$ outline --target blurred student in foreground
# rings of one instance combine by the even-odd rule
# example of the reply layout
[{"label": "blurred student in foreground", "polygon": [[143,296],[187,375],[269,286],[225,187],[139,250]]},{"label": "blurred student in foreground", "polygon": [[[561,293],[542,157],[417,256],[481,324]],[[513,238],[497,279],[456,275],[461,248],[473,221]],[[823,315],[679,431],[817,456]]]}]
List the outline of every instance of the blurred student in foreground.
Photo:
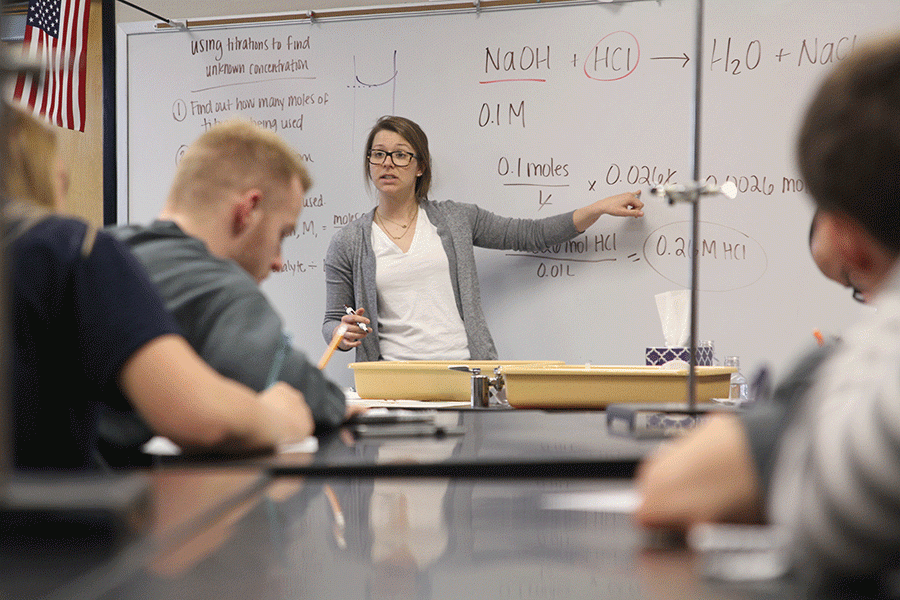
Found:
[{"label": "blurred student in foreground", "polygon": [[108,235],[79,220],[54,215],[65,191],[56,158],[54,133],[23,112],[4,106],[2,140],[3,190],[7,211],[6,245],[12,282],[12,372],[11,401],[15,467],[22,469],[95,469],[102,465],[97,453],[97,411],[102,405],[119,411],[130,407],[137,411],[155,433],[168,437],[187,451],[197,449],[233,452],[261,450],[309,436],[314,424],[300,393],[282,382],[259,394],[218,374],[200,359],[179,332],[147,276],[125,247]]},{"label": "blurred student in foreground", "polygon": [[824,231],[831,224],[820,225],[821,209],[816,209],[811,222],[809,244],[811,256],[816,265],[823,274],[830,279],[851,290],[853,299],[861,303],[865,303],[866,299],[861,291],[855,288],[847,279],[847,274],[840,255],[832,245],[834,236],[832,232]]},{"label": "blurred student in foreground", "polygon": [[[643,464],[638,479],[644,502],[637,512],[638,521],[648,527],[688,528],[703,521],[767,521],[783,527],[789,536],[791,557],[797,573],[810,582],[823,583],[835,579],[886,581],[900,566],[900,262],[900,68],[900,37],[878,40],[858,48],[830,74],[813,99],[801,129],[798,150],[801,173],[819,211],[816,228],[831,249],[836,278],[878,309],[846,334],[820,367],[809,357],[795,373],[793,389],[762,410],[772,410],[787,418],[782,428],[774,418],[756,420],[760,412],[711,418],[705,425]],[[779,436],[766,431],[767,426],[785,430]],[[769,437],[767,444],[755,444],[760,437]]]},{"label": "blurred student in foreground", "polygon": [[[285,381],[303,393],[318,428],[338,426],[346,417],[344,391],[324,376],[284,334],[281,317],[259,287],[260,282],[283,266],[282,241],[293,233],[311,180],[297,153],[276,134],[247,120],[234,118],[213,126],[193,143],[180,160],[168,198],[158,220],[148,225],[129,225],[110,229],[111,233],[127,245],[143,265],[190,344],[215,370],[256,390],[263,390],[274,380]],[[136,425],[125,418],[104,419],[104,435],[112,439],[133,437]]]}]

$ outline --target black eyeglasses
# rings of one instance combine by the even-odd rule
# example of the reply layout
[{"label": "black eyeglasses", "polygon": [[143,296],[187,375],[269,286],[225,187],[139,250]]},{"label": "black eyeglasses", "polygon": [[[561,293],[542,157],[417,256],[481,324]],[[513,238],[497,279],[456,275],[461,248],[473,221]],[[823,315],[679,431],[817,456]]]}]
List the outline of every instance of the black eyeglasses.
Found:
[{"label": "black eyeglasses", "polygon": [[861,303],[865,303],[866,301],[862,291],[852,285],[850,275],[846,268],[842,268],[840,274],[841,279],[845,282],[844,285],[852,289],[852,298],[856,301]]},{"label": "black eyeglasses", "polygon": [[400,150],[390,152],[386,152],[382,150],[370,150],[367,154],[370,164],[377,165],[383,164],[387,156],[390,156],[393,164],[398,167],[404,167],[409,165],[412,159],[417,157],[414,154]]}]

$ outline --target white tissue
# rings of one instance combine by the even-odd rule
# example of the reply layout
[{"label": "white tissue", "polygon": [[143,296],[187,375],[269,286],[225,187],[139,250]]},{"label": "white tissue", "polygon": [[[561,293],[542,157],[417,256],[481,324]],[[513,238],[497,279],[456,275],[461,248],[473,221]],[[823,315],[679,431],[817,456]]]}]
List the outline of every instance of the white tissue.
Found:
[{"label": "white tissue", "polygon": [[671,347],[682,347],[687,346],[690,333],[690,297],[689,290],[675,290],[657,294],[655,298],[662,327],[666,346]]},{"label": "white tissue", "polygon": [[678,359],[674,359],[661,365],[661,369],[680,371],[689,369],[689,363],[683,360]]}]

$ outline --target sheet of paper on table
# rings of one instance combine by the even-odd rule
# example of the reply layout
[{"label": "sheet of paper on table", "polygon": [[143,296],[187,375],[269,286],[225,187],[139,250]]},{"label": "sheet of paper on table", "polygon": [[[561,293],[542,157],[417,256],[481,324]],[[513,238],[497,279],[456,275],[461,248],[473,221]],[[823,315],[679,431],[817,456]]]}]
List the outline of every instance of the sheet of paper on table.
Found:
[{"label": "sheet of paper on table", "polygon": [[634,512],[639,504],[640,498],[637,492],[633,486],[624,486],[616,489],[587,492],[545,494],[542,498],[542,508],[549,510],[561,510],[606,513],[617,513],[630,514]]},{"label": "sheet of paper on table", "polygon": [[468,408],[471,406],[470,402],[464,402],[454,401],[450,402],[406,400],[400,399],[362,399],[355,391],[345,390],[345,395],[348,406],[362,406],[368,408],[382,407],[387,408],[422,409],[449,409]]},{"label": "sheet of paper on table", "polygon": [[[169,439],[162,436],[154,436],[141,448],[144,453],[156,456],[176,456],[181,454],[181,448]],[[313,436],[309,436],[302,441],[279,445],[277,449],[278,453],[315,453],[318,449],[318,439]]]}]

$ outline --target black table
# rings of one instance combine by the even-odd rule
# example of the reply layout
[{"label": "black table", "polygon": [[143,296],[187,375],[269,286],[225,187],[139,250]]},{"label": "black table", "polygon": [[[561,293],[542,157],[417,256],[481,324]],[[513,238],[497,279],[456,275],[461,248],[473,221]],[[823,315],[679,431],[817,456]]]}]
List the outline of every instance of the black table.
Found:
[{"label": "black table", "polygon": [[397,598],[434,599],[482,598],[520,600],[595,598],[617,600],[802,600],[809,598],[865,598],[845,587],[830,594],[811,594],[789,579],[729,583],[703,577],[703,558],[682,545],[664,545],[635,527],[630,514],[561,506],[558,501],[576,494],[610,494],[629,488],[631,479],[548,478],[334,477],[264,476],[252,470],[166,468],[152,472],[155,517],[149,530],[123,543],[107,544],[90,536],[53,540],[46,546],[0,545],[0,598],[101,598],[109,600],[248,599],[306,600],[311,598],[374,599]]},{"label": "black table", "polygon": [[607,491],[628,483],[620,480],[551,479],[503,480],[424,478],[279,478],[274,488],[235,518],[219,524],[212,543],[162,553],[144,570],[108,592],[103,598],[194,598],[363,599],[404,598],[427,599],[558,599],[603,598],[619,600],[719,600],[793,598],[803,597],[786,581],[733,584],[707,580],[698,574],[696,556],[685,548],[653,549],[628,515],[546,508],[546,499],[561,493]]},{"label": "black table", "polygon": [[[147,569],[160,554],[171,548],[179,548],[202,536],[225,515],[255,498],[272,483],[264,473],[239,469],[223,470],[172,469],[159,472],[87,478],[42,473],[40,477],[12,482],[21,489],[12,491],[11,496],[27,497],[16,510],[8,506],[0,517],[0,598],[12,600],[22,598],[96,598],[132,580]],[[58,494],[57,498],[33,498],[42,490],[48,494]],[[108,502],[95,499],[98,492],[114,497]]]},{"label": "black table", "polygon": [[[284,453],[237,460],[227,460],[223,463],[265,468],[275,475],[368,476],[416,476],[490,478],[567,477],[630,477],[643,456],[659,444],[660,440],[638,440],[608,433],[604,412],[596,411],[487,410],[436,410],[436,422],[444,430],[458,433],[427,435],[355,436],[347,426],[321,437],[318,451],[313,454]],[[175,465],[184,464],[185,458],[169,461]],[[382,426],[390,434],[389,426]]]}]

